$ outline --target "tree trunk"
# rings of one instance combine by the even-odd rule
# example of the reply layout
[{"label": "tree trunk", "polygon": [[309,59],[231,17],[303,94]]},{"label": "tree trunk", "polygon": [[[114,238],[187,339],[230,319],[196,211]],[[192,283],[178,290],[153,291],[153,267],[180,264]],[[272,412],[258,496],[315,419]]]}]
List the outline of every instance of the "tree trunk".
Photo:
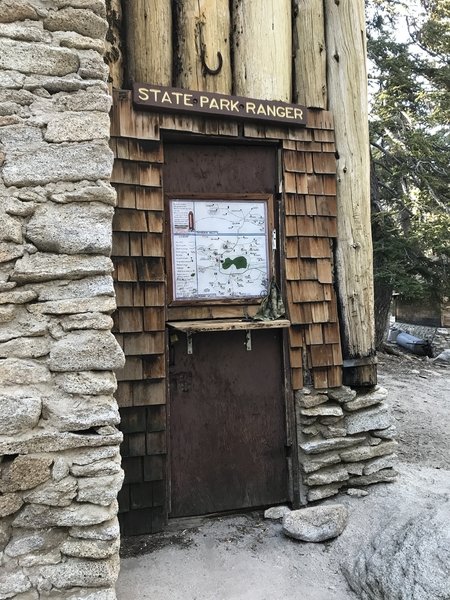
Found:
[{"label": "tree trunk", "polygon": [[295,83],[294,98],[297,103],[309,107],[327,109],[326,59],[325,40],[325,25],[323,5],[323,0],[294,0],[294,46],[295,52],[294,75]]},{"label": "tree trunk", "polygon": [[131,0],[126,3],[126,30],[128,66],[127,74],[129,82],[143,82],[169,86],[172,85],[172,13],[170,0]]},{"label": "tree trunk", "polygon": [[109,26],[106,36],[105,47],[105,61],[109,68],[109,82],[112,88],[119,89],[123,87],[124,66],[123,49],[123,35],[122,28],[123,26],[121,0],[107,0],[106,3],[107,18]]},{"label": "tree trunk", "polygon": [[291,0],[233,0],[233,28],[234,78],[235,94],[264,99],[285,101],[290,102],[292,98],[292,43]]},{"label": "tree trunk", "polygon": [[334,114],[337,155],[338,233],[336,260],[344,358],[365,357],[374,354],[373,268],[370,211],[370,173],[365,32],[363,0],[325,0],[326,14],[326,40],[329,108]]},{"label": "tree trunk", "polygon": [[[228,0],[179,0],[176,4],[176,11],[175,16],[177,45],[176,56],[177,71],[176,82],[179,87],[196,90],[216,92],[230,94],[232,89],[230,50],[230,13]],[[220,67],[217,74],[211,73]]]}]

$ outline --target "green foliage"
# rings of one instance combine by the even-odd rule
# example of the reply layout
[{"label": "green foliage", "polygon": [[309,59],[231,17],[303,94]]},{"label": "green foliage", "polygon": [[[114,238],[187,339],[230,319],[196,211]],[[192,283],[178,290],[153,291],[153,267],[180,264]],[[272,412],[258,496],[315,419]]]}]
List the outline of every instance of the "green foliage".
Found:
[{"label": "green foliage", "polygon": [[[411,2],[405,5],[399,0],[368,0],[368,49],[372,98],[370,125],[373,164],[377,191],[372,197],[375,276],[376,282],[391,286],[410,299],[450,295],[450,201],[449,178],[450,152],[450,65],[449,61],[450,39],[450,0],[418,0],[412,11]],[[413,18],[407,16],[407,9],[415,14]]]}]

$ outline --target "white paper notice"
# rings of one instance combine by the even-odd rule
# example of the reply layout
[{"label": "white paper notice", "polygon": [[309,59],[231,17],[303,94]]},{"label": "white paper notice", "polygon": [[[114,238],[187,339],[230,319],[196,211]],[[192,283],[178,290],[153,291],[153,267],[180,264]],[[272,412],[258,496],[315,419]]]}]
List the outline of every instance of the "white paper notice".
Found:
[{"label": "white paper notice", "polygon": [[171,223],[174,299],[220,299],[246,297],[261,297],[267,293],[269,277],[267,207],[266,201],[188,200],[177,199],[171,201]]}]

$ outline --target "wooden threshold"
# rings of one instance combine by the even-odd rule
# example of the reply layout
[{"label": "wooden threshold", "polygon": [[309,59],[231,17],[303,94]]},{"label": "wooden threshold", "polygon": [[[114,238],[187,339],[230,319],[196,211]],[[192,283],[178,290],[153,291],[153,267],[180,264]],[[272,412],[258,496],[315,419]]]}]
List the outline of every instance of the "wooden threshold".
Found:
[{"label": "wooden threshold", "polygon": [[214,332],[238,330],[244,330],[244,331],[260,329],[265,329],[288,328],[291,324],[289,320],[284,319],[280,319],[272,321],[254,321],[227,319],[220,320],[215,318],[214,320],[182,321],[173,321],[167,322],[167,326],[172,329],[186,333],[205,332]]}]

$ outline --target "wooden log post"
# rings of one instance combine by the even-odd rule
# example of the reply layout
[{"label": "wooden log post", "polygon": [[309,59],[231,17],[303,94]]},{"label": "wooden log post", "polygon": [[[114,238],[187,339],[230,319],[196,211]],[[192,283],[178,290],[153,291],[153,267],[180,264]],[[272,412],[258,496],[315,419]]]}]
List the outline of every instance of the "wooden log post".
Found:
[{"label": "wooden log post", "polygon": [[129,84],[136,81],[170,86],[172,85],[172,13],[170,0],[133,0],[126,3],[125,15],[126,19],[127,63],[127,77]]},{"label": "wooden log post", "polygon": [[365,29],[363,0],[325,0],[326,24],[326,42],[329,108],[334,114],[337,156],[338,233],[336,255],[337,283],[341,317],[341,328],[344,359],[344,382],[350,385],[368,385],[376,383],[376,366],[372,363],[375,352],[374,331],[373,270],[370,211],[370,170]]},{"label": "wooden log post", "polygon": [[112,88],[119,89],[123,87],[124,68],[123,43],[122,26],[123,28],[123,16],[121,4],[121,0],[109,0],[106,4],[107,18],[109,27],[106,35],[105,46],[105,53],[104,57],[109,69],[109,76],[108,80]]},{"label": "wooden log post", "polygon": [[325,26],[323,0],[294,0],[294,24],[293,41],[295,58],[294,63],[294,101],[302,105],[313,108],[327,109],[326,55],[325,44]]},{"label": "wooden log post", "polygon": [[233,18],[234,92],[239,95],[271,100],[277,100],[291,102],[292,98],[292,21],[291,0],[233,0]]},{"label": "wooden log post", "polygon": [[176,46],[175,54],[176,76],[176,86],[189,89],[230,94],[232,89],[232,84],[230,50],[230,12],[228,0],[179,0],[176,4],[174,19]]}]

